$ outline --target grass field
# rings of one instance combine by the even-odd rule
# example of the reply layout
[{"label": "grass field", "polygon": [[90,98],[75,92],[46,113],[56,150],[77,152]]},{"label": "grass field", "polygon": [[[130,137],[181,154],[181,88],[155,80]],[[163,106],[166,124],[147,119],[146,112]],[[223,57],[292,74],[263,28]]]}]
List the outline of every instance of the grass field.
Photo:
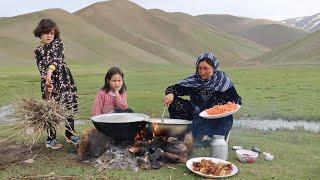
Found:
[{"label": "grass field", "polygon": [[[319,74],[320,66],[312,67],[268,67],[255,69],[253,68],[230,68],[224,69],[231,77],[236,87],[238,92],[243,99],[243,107],[236,117],[254,117],[274,119],[281,118],[291,120],[308,120],[319,121],[320,117],[317,106],[320,104],[320,98],[318,95],[320,92],[320,84],[315,82],[320,82],[320,78]],[[160,115],[162,107],[162,100],[164,91],[167,86],[176,82],[193,72],[194,68],[177,68],[161,66],[162,67],[144,67],[137,70],[130,68],[124,68],[125,79],[128,89],[128,98],[129,106],[137,112]],[[39,80],[39,76],[36,68],[32,67],[8,69],[5,67],[0,68],[0,96],[1,98],[0,105],[6,105],[16,101],[17,97],[28,96],[40,97]],[[84,119],[89,117],[92,104],[97,90],[103,85],[106,68],[102,68],[91,66],[85,67],[76,65],[71,67],[73,73],[78,87],[79,97],[79,119]]]},{"label": "grass field", "polygon": [[[299,131],[294,133],[291,131],[264,132],[252,130],[237,129],[233,128],[229,144],[229,160],[239,168],[239,172],[234,179],[318,179],[320,175],[320,149],[319,134],[308,133]],[[53,150],[45,149],[44,145],[41,146],[41,153],[35,159],[35,164],[27,164],[17,163],[7,167],[5,170],[0,170],[0,179],[4,179],[12,177],[21,178],[31,176],[47,175],[54,172],[54,176],[71,176],[75,178],[87,179],[91,178],[122,179],[198,179],[199,177],[190,172],[183,164],[177,165],[172,165],[175,169],[168,168],[164,167],[159,170],[152,170],[135,172],[127,170],[108,170],[98,173],[98,169],[83,163],[78,163],[73,155],[68,152],[73,148],[69,145],[65,144],[65,148],[61,150]],[[270,162],[264,160],[263,155],[259,156],[256,162],[252,164],[242,164],[236,158],[235,152],[230,149],[235,145],[240,145],[249,149],[252,145],[256,145],[263,151],[269,152],[275,156],[274,161]],[[194,157],[205,156],[209,156],[209,148],[202,149],[198,148],[193,155]],[[93,125],[86,125],[76,126],[80,131]],[[10,131],[5,134],[1,134],[0,138],[5,137],[12,133]],[[1,126],[0,131],[9,128],[9,126]],[[62,139],[60,136],[58,139]]]},{"label": "grass field", "polygon": [[[319,94],[320,85],[314,82],[320,82],[318,74],[320,67],[268,67],[255,69],[251,68],[228,68],[224,70],[229,73],[235,84],[239,94],[242,96],[244,104],[240,112],[236,115],[236,119],[241,117],[280,118],[291,120],[297,119],[319,121],[320,117],[316,107],[320,102]],[[234,179],[316,179],[320,176],[319,141],[320,135],[298,131],[287,131],[265,132],[233,128],[229,146],[240,145],[249,148],[253,145],[257,145],[261,149],[275,155],[275,160],[270,162],[265,161],[262,156],[253,164],[242,164],[237,161],[234,151],[229,151],[229,160],[237,165],[240,170]],[[66,144],[63,150],[56,151],[48,150],[41,144],[40,154],[36,159],[36,163],[29,165],[19,163],[13,164],[0,171],[0,179],[15,177],[19,178],[37,175],[46,175],[54,172],[56,176],[73,176],[84,179],[92,178],[127,179],[196,179],[200,177],[190,173],[184,165],[173,165],[177,169],[163,168],[161,170],[136,172],[119,170],[109,170],[102,172],[98,172],[97,168],[84,164],[78,163],[69,151],[72,147]],[[129,104],[135,111],[159,116],[162,109],[162,100],[164,89],[192,72],[195,68],[151,67],[142,67],[138,70],[123,68],[129,96]],[[0,88],[1,106],[13,103],[23,96],[40,98],[39,81],[38,73],[35,67],[12,68],[0,67]],[[85,119],[89,117],[92,103],[96,92],[103,84],[105,69],[91,66],[72,65],[71,67],[78,87],[80,104],[79,119]],[[1,132],[12,127],[8,125],[0,125],[0,139],[7,138],[17,131]],[[197,149],[193,156],[208,156],[210,151],[206,149]],[[78,132],[93,126],[90,124],[77,126]]]}]

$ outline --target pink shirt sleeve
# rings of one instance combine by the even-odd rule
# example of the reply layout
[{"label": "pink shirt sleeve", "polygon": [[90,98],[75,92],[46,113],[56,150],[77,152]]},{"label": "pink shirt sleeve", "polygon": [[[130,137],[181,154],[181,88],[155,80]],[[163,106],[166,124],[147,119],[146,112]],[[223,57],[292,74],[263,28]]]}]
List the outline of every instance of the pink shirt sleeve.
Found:
[{"label": "pink shirt sleeve", "polygon": [[103,104],[103,93],[105,92],[101,91],[98,91],[96,95],[96,96],[92,109],[91,113],[92,115],[93,116],[102,114]]},{"label": "pink shirt sleeve", "polygon": [[115,98],[115,106],[120,109],[127,109],[128,107],[127,99],[127,95],[125,91],[123,94],[119,94],[121,95],[117,98]]}]

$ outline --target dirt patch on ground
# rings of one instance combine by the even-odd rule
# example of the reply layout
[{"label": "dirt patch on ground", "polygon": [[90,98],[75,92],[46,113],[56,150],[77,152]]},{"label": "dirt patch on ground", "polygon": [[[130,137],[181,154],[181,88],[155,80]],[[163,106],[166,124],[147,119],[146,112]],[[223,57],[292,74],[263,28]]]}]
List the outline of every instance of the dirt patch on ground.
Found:
[{"label": "dirt patch on ground", "polygon": [[10,140],[6,140],[0,139],[0,169],[5,169],[6,167],[7,166],[14,163],[19,163],[32,158],[40,151],[40,146],[38,145],[28,145],[20,144],[14,141]]}]

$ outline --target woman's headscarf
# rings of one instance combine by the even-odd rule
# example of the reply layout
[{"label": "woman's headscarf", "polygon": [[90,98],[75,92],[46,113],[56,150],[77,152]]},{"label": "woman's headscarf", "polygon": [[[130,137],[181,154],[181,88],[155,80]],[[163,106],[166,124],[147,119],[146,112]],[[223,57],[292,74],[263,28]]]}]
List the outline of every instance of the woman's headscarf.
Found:
[{"label": "woman's headscarf", "polygon": [[196,67],[198,66],[201,60],[206,59],[212,61],[212,65],[215,71],[213,75],[208,79],[204,80],[202,80],[197,72],[178,82],[179,85],[186,87],[191,87],[196,88],[201,90],[212,91],[216,91],[223,92],[232,87],[233,87],[233,84],[228,76],[224,72],[216,70],[219,68],[219,62],[217,58],[215,57],[213,53],[201,53],[196,59]]}]

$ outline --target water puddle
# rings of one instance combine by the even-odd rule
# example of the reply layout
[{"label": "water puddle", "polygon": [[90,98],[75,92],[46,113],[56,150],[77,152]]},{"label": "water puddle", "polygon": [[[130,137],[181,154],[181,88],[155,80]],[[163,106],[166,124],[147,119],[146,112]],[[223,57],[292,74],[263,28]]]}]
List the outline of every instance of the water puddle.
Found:
[{"label": "water puddle", "polygon": [[266,131],[287,130],[303,130],[309,132],[311,132],[320,133],[320,122],[313,122],[301,120],[297,121],[289,121],[280,119],[274,120],[251,119],[250,119],[243,119],[239,120],[234,120],[234,127],[239,127],[251,129],[256,129]]},{"label": "water puddle", "polygon": [[0,107],[0,124],[4,124],[13,123],[14,121],[15,120],[11,117],[14,112],[12,105],[6,105],[8,106],[4,106]]}]

